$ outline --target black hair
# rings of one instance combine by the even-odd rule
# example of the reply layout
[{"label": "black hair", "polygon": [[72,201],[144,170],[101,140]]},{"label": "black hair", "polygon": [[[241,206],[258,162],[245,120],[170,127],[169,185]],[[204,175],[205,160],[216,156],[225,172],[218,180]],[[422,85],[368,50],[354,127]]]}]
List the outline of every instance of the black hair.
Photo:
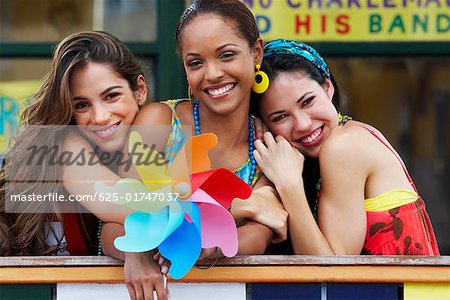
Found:
[{"label": "black hair", "polygon": [[184,30],[188,24],[198,16],[206,14],[212,14],[220,16],[224,18],[224,20],[232,22],[238,34],[248,42],[250,48],[253,46],[259,37],[259,31],[254,17],[252,13],[245,4],[238,0],[197,0],[185,9],[179,20],[176,32],[176,44],[178,53],[181,53],[181,41]]},{"label": "black hair", "polygon": [[[279,75],[284,73],[295,74],[302,74],[315,81],[320,85],[324,86],[327,78],[315,65],[305,58],[297,55],[283,54],[278,54],[274,55],[270,55],[264,58],[260,70],[266,73],[269,78],[269,82],[274,82]],[[251,103],[251,113],[257,116],[260,116],[259,109],[260,111],[260,102],[263,95],[252,92]],[[334,94],[332,99],[332,103],[336,108],[339,111],[341,99],[338,86],[332,74],[330,72],[330,79],[334,87]]]}]

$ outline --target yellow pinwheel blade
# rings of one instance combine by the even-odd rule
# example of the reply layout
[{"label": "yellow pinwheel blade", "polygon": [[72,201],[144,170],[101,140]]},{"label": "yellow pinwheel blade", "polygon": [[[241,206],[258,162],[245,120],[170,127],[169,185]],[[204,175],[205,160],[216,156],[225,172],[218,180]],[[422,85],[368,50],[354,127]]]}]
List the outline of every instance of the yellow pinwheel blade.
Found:
[{"label": "yellow pinwheel blade", "polygon": [[153,149],[144,146],[143,142],[142,137],[137,131],[131,131],[129,139],[129,149],[135,149],[134,154],[130,157],[142,181],[148,190],[152,191],[161,189],[165,186],[169,185],[173,182],[171,176],[167,174],[167,164],[160,165],[153,163],[145,163],[142,161],[144,157],[146,162],[152,162],[157,161],[158,158],[157,155],[161,155],[161,153]]}]

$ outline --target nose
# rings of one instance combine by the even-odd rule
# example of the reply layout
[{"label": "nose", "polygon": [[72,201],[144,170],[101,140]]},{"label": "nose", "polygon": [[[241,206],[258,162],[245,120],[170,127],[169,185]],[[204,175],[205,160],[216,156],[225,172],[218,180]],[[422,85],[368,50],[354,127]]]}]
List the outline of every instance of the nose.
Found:
[{"label": "nose", "polygon": [[311,118],[306,113],[298,112],[298,113],[294,115],[294,120],[295,122],[294,127],[296,131],[301,132],[309,132],[311,128],[312,122]]},{"label": "nose", "polygon": [[205,76],[206,80],[210,81],[211,82],[215,82],[222,78],[224,74],[223,71],[222,66],[221,68],[220,63],[212,62],[213,63],[208,63],[206,67],[206,72]]},{"label": "nose", "polygon": [[111,116],[111,113],[103,103],[100,103],[93,105],[91,119],[92,124],[97,125],[99,125],[108,124]]}]

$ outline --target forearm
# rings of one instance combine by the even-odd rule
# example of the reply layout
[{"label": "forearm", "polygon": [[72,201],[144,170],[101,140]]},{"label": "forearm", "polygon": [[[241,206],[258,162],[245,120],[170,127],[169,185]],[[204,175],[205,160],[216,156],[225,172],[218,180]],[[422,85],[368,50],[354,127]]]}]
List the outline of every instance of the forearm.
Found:
[{"label": "forearm", "polygon": [[285,182],[277,185],[277,190],[282,200],[283,204],[289,215],[288,222],[289,233],[291,238],[292,246],[295,254],[308,255],[335,255],[335,251],[331,248],[329,243],[320,229],[312,214],[307,201],[303,187],[303,182],[290,184]]},{"label": "forearm", "polygon": [[250,255],[263,254],[270,243],[272,239],[273,235],[273,231],[269,228],[259,223],[248,221],[238,228],[238,246],[239,244],[238,254],[243,255]]},{"label": "forearm", "polygon": [[113,257],[123,260],[125,259],[125,253],[115,248],[114,244],[114,240],[118,237],[124,235],[124,229],[123,225],[115,223],[104,223],[102,227],[101,238],[101,246],[104,254]]}]

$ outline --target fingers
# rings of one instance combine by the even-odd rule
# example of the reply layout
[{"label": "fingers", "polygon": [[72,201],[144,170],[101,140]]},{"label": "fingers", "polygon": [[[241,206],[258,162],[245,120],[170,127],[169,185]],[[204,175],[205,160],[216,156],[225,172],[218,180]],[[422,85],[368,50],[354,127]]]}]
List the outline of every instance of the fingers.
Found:
[{"label": "fingers", "polygon": [[255,119],[254,117],[255,129],[255,133],[256,139],[263,139],[264,132],[268,131],[267,130],[267,128],[263,121],[260,118],[256,117]]},{"label": "fingers", "polygon": [[282,236],[278,235],[275,235],[271,242],[271,243],[276,244],[280,243],[286,240],[287,239],[287,235]]},{"label": "fingers", "polygon": [[262,158],[260,152],[258,150],[254,150],[253,153],[253,155],[258,165],[261,165],[262,161]]},{"label": "fingers", "polygon": [[126,287],[129,293],[130,299],[132,300],[136,300],[136,295],[133,285],[130,283],[126,283]]},{"label": "fingers", "polygon": [[153,257],[153,259],[157,262],[161,269],[161,273],[165,275],[168,274],[168,273],[171,263],[170,261],[166,259],[158,252]]},{"label": "fingers", "polygon": [[263,128],[264,132],[268,132],[269,130],[269,129],[263,121]]},{"label": "fingers", "polygon": [[143,287],[142,285],[143,291],[143,300],[154,300],[155,298],[155,294],[153,286],[149,286],[145,285]]},{"label": "fingers", "polygon": [[158,298],[156,299],[161,300],[167,300],[169,295],[168,294],[168,289],[165,285],[164,280],[158,280],[155,284],[155,291]]},{"label": "fingers", "polygon": [[153,257],[153,261],[154,260],[158,262],[161,257],[162,257],[160,253],[161,252],[157,252]]},{"label": "fingers", "polygon": [[263,140],[259,139],[254,142],[254,148],[261,152],[265,150],[266,149],[272,149],[278,145],[276,144],[285,143],[289,146],[290,144],[283,136],[279,135],[277,135],[274,139],[274,136],[269,132],[265,132],[263,136],[264,138]]},{"label": "fingers", "polygon": [[[153,296],[151,292],[151,298],[144,298],[144,292],[145,288],[140,284],[138,283],[136,283],[133,285],[136,297],[136,300],[145,300],[149,299],[153,300]],[[152,291],[153,293],[153,288]]]},{"label": "fingers", "polygon": [[287,142],[288,144],[288,142],[283,136],[279,135],[278,135],[275,137],[275,141],[278,143],[283,142]]},{"label": "fingers", "polygon": [[165,285],[165,275],[159,274],[153,274],[148,276],[144,278],[139,279],[134,285],[134,291],[142,291],[142,298],[137,297],[138,300],[141,299],[149,300],[158,299],[164,300],[168,299],[168,295],[167,291],[168,291]]},{"label": "fingers", "polygon": [[168,274],[171,263],[170,261],[166,260],[165,260],[163,264],[161,266],[161,273],[165,275]]},{"label": "fingers", "polygon": [[285,241],[287,238],[287,225],[288,224],[284,223],[284,226],[276,227],[273,229],[275,233],[274,237],[273,235],[272,243],[279,243]]},{"label": "fingers", "polygon": [[214,256],[212,255],[216,253],[216,247],[212,247],[214,248],[203,248],[199,257],[199,261],[200,260],[207,258],[212,257]]},{"label": "fingers", "polygon": [[254,146],[256,150],[261,153],[268,148],[264,145],[264,143],[259,139],[254,142]]},{"label": "fingers", "polygon": [[169,261],[165,259],[159,254],[151,256],[147,253],[142,253],[138,254],[126,254],[124,266],[125,280],[128,291],[132,300],[153,300],[158,295],[159,299],[168,299],[166,288],[164,282],[165,275],[162,275],[160,263],[166,268],[166,274],[168,271],[168,267]]},{"label": "fingers", "polygon": [[283,219],[279,221],[279,222],[278,226],[275,226],[274,230],[276,234],[277,239],[281,240],[279,241],[284,241],[287,237],[287,212],[286,215],[283,213]]},{"label": "fingers", "polygon": [[264,141],[268,148],[272,147],[276,145],[276,142],[272,134],[273,133],[267,132],[265,132],[264,135]]}]

